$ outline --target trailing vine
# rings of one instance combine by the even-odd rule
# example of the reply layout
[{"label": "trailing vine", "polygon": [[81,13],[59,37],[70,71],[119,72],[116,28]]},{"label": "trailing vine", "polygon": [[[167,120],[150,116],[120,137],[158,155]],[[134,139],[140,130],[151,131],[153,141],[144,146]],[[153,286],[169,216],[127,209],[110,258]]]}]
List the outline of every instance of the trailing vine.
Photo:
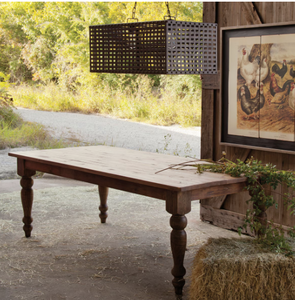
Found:
[{"label": "trailing vine", "polygon": [[278,207],[278,203],[274,200],[273,193],[281,183],[288,188],[288,192],[283,194],[284,203],[288,206],[288,209],[292,215],[295,215],[295,198],[293,194],[295,187],[295,171],[278,170],[275,165],[269,164],[262,164],[261,161],[256,160],[252,157],[245,162],[239,160],[235,163],[225,158],[225,152],[223,156],[219,161],[195,165],[199,173],[206,171],[222,173],[228,174],[234,177],[238,177],[243,176],[247,178],[247,184],[245,188],[251,197],[247,202],[253,202],[253,208],[247,210],[245,221],[242,228],[239,228],[239,234],[241,235],[243,229],[250,228],[251,232],[255,234],[258,242],[267,246],[270,250],[290,255],[294,254],[289,239],[286,235],[292,238],[295,237],[295,226],[286,232],[282,227],[277,225],[263,217],[263,213],[269,208],[273,206]]}]

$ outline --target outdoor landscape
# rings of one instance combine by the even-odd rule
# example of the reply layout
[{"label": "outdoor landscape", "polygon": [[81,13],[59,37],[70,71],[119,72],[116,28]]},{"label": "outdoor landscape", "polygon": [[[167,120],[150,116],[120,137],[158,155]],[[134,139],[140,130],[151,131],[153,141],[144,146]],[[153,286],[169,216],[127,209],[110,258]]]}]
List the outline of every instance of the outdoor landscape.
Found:
[{"label": "outdoor landscape", "polygon": [[[124,2],[31,2],[1,2],[0,31],[0,79],[2,99],[14,99],[6,104],[41,110],[64,111],[102,114],[144,122],[163,125],[179,124],[183,126],[200,126],[201,118],[201,81],[199,75],[170,76],[164,75],[105,74],[89,73],[89,25],[124,23],[131,17],[134,3]],[[196,21],[202,21],[202,2],[174,2],[170,4],[171,14],[176,16],[177,20]],[[163,20],[167,10],[164,2],[141,2],[137,5],[136,16],[140,21]],[[9,117],[1,113],[1,123]],[[0,139],[5,136],[8,141],[8,135],[3,132]],[[8,127],[3,125],[1,130]]]}]

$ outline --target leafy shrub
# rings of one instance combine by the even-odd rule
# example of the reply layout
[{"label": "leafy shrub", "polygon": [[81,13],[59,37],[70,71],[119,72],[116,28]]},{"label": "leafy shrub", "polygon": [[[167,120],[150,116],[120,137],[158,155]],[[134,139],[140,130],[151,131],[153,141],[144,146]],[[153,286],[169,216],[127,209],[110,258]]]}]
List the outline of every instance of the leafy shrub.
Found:
[{"label": "leafy shrub", "polygon": [[6,76],[4,73],[0,72],[0,126],[4,127],[3,126],[3,122],[10,124],[10,126],[15,127],[16,127],[19,122],[19,117],[14,114],[12,109],[13,105],[13,100],[11,96],[8,92],[8,89],[10,85],[9,82],[9,76]]},{"label": "leafy shrub", "polygon": [[3,107],[8,107],[12,106],[12,98],[9,94],[8,91],[9,86],[10,88],[9,80],[10,76],[8,75],[3,74],[5,73],[0,72],[0,109]]}]

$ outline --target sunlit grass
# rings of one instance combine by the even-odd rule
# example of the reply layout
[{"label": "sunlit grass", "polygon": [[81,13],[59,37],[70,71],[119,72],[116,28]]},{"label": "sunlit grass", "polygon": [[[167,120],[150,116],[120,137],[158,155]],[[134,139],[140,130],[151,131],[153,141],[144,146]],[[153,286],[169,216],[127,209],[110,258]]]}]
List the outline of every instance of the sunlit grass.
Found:
[{"label": "sunlit grass", "polygon": [[86,88],[79,87],[74,91],[66,91],[53,84],[45,86],[34,87],[25,85],[12,88],[10,91],[13,97],[15,106],[18,106],[40,110],[77,112],[78,111],[85,113],[97,113],[111,115],[116,117],[129,119],[159,125],[166,125],[179,124],[183,126],[201,126],[201,92],[187,93],[183,92],[178,88],[173,88],[174,83],[172,80],[167,82],[166,86],[162,87],[155,91],[151,87],[150,79],[146,76],[141,76],[138,81],[136,87],[121,87],[114,89],[106,84],[96,88]]},{"label": "sunlit grass", "polygon": [[0,108],[0,149],[20,147],[23,146],[29,146],[35,148],[42,149],[63,148],[69,146],[67,142],[57,139],[53,138],[48,132],[43,125],[23,121],[20,116],[15,113],[10,109]]}]

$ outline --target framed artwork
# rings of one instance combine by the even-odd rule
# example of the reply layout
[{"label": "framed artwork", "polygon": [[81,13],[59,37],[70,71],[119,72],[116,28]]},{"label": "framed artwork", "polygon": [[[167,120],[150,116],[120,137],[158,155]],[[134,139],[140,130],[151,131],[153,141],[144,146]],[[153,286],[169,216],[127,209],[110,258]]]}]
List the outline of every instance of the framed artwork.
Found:
[{"label": "framed artwork", "polygon": [[259,148],[263,150],[273,150],[286,151],[295,154],[295,87],[294,83],[295,75],[295,24],[282,24],[228,28],[221,28],[221,60],[222,64],[221,71],[221,143],[231,145],[250,148]]}]

